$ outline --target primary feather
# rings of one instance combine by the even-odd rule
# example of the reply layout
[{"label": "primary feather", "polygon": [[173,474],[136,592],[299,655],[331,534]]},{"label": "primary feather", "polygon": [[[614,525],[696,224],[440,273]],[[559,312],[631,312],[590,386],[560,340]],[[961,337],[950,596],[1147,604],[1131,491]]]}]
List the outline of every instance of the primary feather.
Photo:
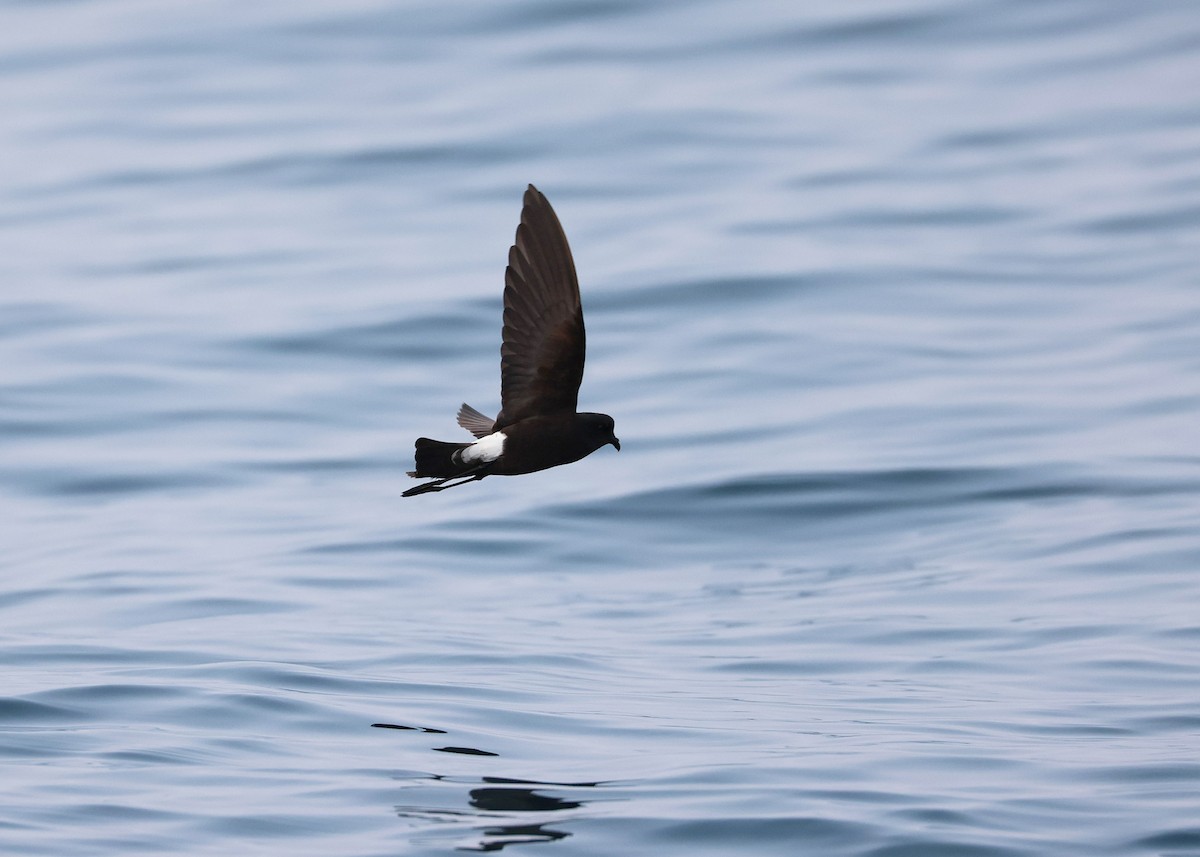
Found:
[{"label": "primary feather", "polygon": [[575,411],[585,363],[585,331],[578,282],[568,241],[557,217],[546,198],[530,184],[525,194],[521,221],[509,255],[504,296],[504,318],[501,355],[502,408],[494,426],[498,430],[526,418]]}]

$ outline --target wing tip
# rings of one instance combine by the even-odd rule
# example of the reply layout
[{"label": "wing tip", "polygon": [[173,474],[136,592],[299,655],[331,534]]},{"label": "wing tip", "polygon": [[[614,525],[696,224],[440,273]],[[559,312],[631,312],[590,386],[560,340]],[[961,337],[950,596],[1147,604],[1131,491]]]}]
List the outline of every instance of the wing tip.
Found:
[{"label": "wing tip", "polygon": [[[545,195],[534,185],[528,184],[523,196],[523,207],[526,211],[532,208],[551,207],[549,202]],[[522,221],[526,220],[523,216]]]}]

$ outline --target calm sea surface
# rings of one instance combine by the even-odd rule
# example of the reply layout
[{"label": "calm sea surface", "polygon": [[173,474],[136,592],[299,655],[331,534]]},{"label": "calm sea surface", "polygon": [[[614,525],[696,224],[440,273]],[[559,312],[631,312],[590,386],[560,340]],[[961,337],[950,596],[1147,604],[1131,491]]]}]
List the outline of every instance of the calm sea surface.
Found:
[{"label": "calm sea surface", "polygon": [[[469,850],[554,855],[1200,856],[1200,10],[1190,0],[866,0],[862,2],[236,2],[232,0],[9,0],[0,12],[0,853],[15,855],[435,855]],[[455,438],[459,402],[496,412],[502,271],[528,181],[551,198],[575,247],[591,345],[580,405],[614,415],[622,442],[570,467],[402,501],[415,436]]]}]

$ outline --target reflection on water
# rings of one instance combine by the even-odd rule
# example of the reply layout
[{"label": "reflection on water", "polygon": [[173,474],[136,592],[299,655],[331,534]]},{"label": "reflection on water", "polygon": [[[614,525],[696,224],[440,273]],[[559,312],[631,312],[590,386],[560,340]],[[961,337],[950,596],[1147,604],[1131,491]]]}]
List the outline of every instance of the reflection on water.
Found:
[{"label": "reflection on water", "polygon": [[550,829],[541,824],[509,825],[484,828],[483,838],[477,847],[460,846],[460,850],[498,851],[509,845],[550,842],[565,838],[571,834],[561,831]]},{"label": "reflection on water", "polygon": [[[600,783],[540,783],[496,777],[482,777],[482,783],[506,783],[503,787],[493,785],[468,789],[466,801],[475,814],[460,810],[405,805],[395,807],[398,816],[418,822],[469,824],[475,829],[478,840],[469,845],[457,844],[456,850],[498,851],[507,846],[554,841],[571,836],[571,832],[547,826],[552,823],[560,826],[570,822],[564,819],[554,822],[533,822],[526,819],[513,823],[502,823],[504,814],[519,813],[548,813],[579,809],[586,805],[586,801],[562,798],[548,792],[563,788],[577,789],[596,788]],[[450,778],[430,775],[422,779],[447,782]]]}]

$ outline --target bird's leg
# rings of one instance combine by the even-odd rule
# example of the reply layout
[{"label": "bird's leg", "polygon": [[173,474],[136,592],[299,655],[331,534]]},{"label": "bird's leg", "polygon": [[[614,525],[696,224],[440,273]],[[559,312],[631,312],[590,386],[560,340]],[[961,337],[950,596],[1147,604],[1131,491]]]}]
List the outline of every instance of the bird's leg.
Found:
[{"label": "bird's leg", "polygon": [[457,482],[449,481],[458,477],[447,477],[423,484],[407,490],[402,493],[402,497],[414,496],[420,494],[440,491],[470,482],[483,479],[487,474],[483,473],[476,473],[461,479]]}]

